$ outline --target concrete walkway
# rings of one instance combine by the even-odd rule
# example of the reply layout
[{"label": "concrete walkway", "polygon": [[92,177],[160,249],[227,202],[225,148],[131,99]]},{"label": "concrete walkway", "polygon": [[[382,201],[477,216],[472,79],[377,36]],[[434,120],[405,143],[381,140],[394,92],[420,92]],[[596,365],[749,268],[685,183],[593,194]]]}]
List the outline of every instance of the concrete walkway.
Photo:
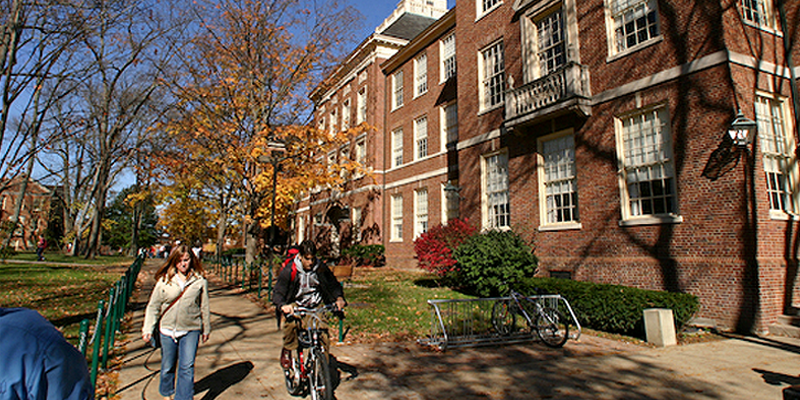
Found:
[{"label": "concrete walkway", "polygon": [[[584,334],[579,342],[569,341],[563,349],[549,349],[538,343],[481,348],[453,349],[443,353],[408,343],[338,345],[331,349],[338,363],[336,397],[340,400],[385,399],[456,399],[460,400],[487,399],[507,400],[522,399],[781,399],[783,387],[800,383],[800,340],[779,337],[734,339],[657,349],[634,345]],[[278,360],[281,338],[274,316],[236,291],[212,281],[210,287],[212,319],[211,340],[199,348],[196,364],[195,399],[294,399],[286,392]],[[148,262],[143,270],[145,285],[134,302],[133,332],[128,332],[133,341],[127,344],[119,377],[118,394],[122,400],[161,399],[157,391],[160,354],[151,350],[140,338],[144,307],[153,284],[152,273],[159,260]]]}]

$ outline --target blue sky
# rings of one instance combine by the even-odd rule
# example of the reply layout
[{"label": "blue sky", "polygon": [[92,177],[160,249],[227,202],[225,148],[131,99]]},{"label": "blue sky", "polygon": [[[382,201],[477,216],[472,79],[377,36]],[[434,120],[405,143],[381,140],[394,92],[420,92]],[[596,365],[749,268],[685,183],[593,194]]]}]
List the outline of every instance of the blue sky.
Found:
[{"label": "blue sky", "polygon": [[[374,29],[379,25],[392,13],[401,0],[349,0],[350,4],[361,12],[365,18],[362,22],[363,27],[359,30],[360,35],[355,42],[359,43],[369,35],[374,32]],[[448,0],[447,5],[448,9],[452,8],[455,4],[455,0]]]}]

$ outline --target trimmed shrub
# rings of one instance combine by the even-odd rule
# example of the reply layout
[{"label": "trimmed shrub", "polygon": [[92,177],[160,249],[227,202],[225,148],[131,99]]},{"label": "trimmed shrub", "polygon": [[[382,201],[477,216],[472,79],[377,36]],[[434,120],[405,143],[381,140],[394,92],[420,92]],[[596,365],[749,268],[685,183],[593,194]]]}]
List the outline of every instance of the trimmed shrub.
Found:
[{"label": "trimmed shrub", "polygon": [[647,290],[617,285],[601,284],[553,278],[530,278],[519,281],[518,290],[526,294],[534,294],[537,287],[551,293],[558,293],[567,299],[582,326],[606,332],[623,334],[640,338],[645,338],[643,315],[643,309],[654,308],[667,308],[673,310],[676,326],[679,331],[699,309],[699,301],[697,297],[690,294]]},{"label": "trimmed shrub", "polygon": [[384,252],[384,246],[379,244],[365,245],[357,244],[343,250],[342,255],[352,262],[356,266],[365,266],[367,265],[377,267],[383,266],[385,261]]},{"label": "trimmed shrub", "polygon": [[459,282],[465,291],[483,297],[497,296],[507,291],[507,284],[519,281],[525,277],[532,277],[537,271],[537,258],[533,255],[532,250],[519,235],[511,231],[490,231],[469,238],[454,251],[454,258],[458,261],[456,274]]},{"label": "trimmed shrub", "polygon": [[453,251],[461,244],[470,237],[475,235],[477,228],[469,224],[466,219],[452,219],[445,225],[440,224],[431,228],[426,232],[420,235],[414,242],[414,248],[419,267],[435,274],[440,278],[444,278],[455,271],[456,261],[453,257]]}]

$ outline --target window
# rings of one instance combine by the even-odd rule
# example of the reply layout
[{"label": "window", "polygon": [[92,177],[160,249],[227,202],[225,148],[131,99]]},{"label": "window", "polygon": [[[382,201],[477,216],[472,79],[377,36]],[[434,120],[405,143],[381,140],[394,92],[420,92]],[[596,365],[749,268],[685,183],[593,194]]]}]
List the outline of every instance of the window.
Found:
[{"label": "window", "polygon": [[304,216],[300,216],[297,218],[296,241],[297,243],[301,243],[304,241],[305,237],[305,227],[306,217]]},{"label": "window", "polygon": [[366,161],[366,137],[361,137],[356,140],[355,147],[355,161],[360,163],[364,165]]},{"label": "window", "polygon": [[773,10],[772,0],[740,0],[743,19],[758,26],[772,29],[776,29],[776,19]]},{"label": "window", "polygon": [[502,4],[502,0],[480,0],[476,2],[479,8],[478,13],[478,18],[488,13],[498,7]]},{"label": "window", "polygon": [[427,117],[423,116],[414,121],[414,151],[415,159],[418,160],[428,156],[428,130]]},{"label": "window", "polygon": [[403,199],[401,195],[391,195],[391,219],[392,223],[391,230],[391,240],[396,241],[402,241],[403,235]]},{"label": "window", "polygon": [[335,164],[336,164],[336,154],[334,151],[330,151],[327,156],[327,169],[329,173],[333,173]]},{"label": "window", "polygon": [[337,116],[336,111],[335,109],[331,111],[329,125],[329,133],[333,136],[336,132]]},{"label": "window", "polygon": [[356,123],[357,125],[365,122],[367,113],[367,88],[363,87],[358,91],[357,98],[357,106]]},{"label": "window", "polygon": [[635,115],[620,119],[621,136],[620,151],[622,177],[623,219],[634,217],[651,217],[677,215],[673,161],[671,153],[671,142],[668,117],[666,108],[651,109]]},{"label": "window", "polygon": [[392,132],[392,167],[400,167],[403,163],[403,132],[402,128],[398,128],[398,129]]},{"label": "window", "polygon": [[440,57],[442,65],[441,67],[442,75],[441,80],[445,81],[456,75],[456,57],[455,34],[451,34],[440,42]]},{"label": "window", "polygon": [[414,70],[415,80],[414,93],[415,97],[419,96],[427,92],[428,88],[427,79],[427,58],[426,54],[421,54],[418,58],[414,60]]},{"label": "window", "polygon": [[415,201],[414,228],[414,236],[417,237],[428,230],[428,190],[423,188],[414,191]]},{"label": "window", "polygon": [[578,197],[576,179],[576,172],[574,142],[574,136],[571,134],[551,138],[544,138],[540,145],[543,188],[543,206],[544,224],[578,223]]},{"label": "window", "polygon": [[400,108],[403,104],[403,72],[399,71],[393,75],[392,84],[393,89],[392,104],[392,109]]},{"label": "window", "polygon": [[480,102],[483,110],[493,108],[502,104],[504,100],[504,80],[503,41],[495,43],[481,52],[480,62],[481,96]]},{"label": "window", "polygon": [[350,99],[346,99],[342,104],[342,130],[346,130],[350,128],[351,110],[351,104]]},{"label": "window", "polygon": [[444,143],[455,143],[458,139],[458,114],[457,103],[452,103],[442,107],[442,121],[445,121],[442,125],[443,132],[442,137]]},{"label": "window", "polygon": [[794,197],[795,181],[792,166],[795,162],[794,155],[794,146],[791,136],[787,134],[786,122],[784,118],[783,102],[770,97],[758,96],[755,104],[758,134],[764,159],[764,167],[767,183],[767,193],[769,198],[770,210],[782,213],[795,213]]},{"label": "window", "polygon": [[614,31],[615,48],[614,54],[625,51],[659,36],[658,15],[656,5],[656,0],[610,0]]},{"label": "window", "polygon": [[459,202],[460,200],[458,191],[454,184],[450,183],[451,189],[448,191],[448,184],[446,183],[442,185],[442,193],[441,198],[444,199],[442,206],[442,224],[446,224],[450,220],[459,217]]},{"label": "window", "polygon": [[536,23],[537,29],[538,59],[540,76],[545,76],[550,74],[565,65],[566,61],[564,35],[561,9],[548,15],[543,18]]},{"label": "window", "polygon": [[356,244],[361,241],[362,212],[362,208],[358,207],[353,207],[352,210],[351,221],[352,221],[353,239]]},{"label": "window", "polygon": [[484,215],[484,227],[488,229],[493,229],[506,228],[510,226],[510,204],[508,187],[508,158],[507,153],[501,152],[484,158],[483,161]]}]

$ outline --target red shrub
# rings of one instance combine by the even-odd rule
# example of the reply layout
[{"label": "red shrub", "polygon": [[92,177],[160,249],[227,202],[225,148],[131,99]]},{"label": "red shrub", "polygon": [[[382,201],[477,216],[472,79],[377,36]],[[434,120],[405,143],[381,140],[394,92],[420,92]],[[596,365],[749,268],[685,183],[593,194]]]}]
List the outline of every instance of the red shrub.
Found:
[{"label": "red shrub", "polygon": [[437,225],[421,235],[414,241],[414,248],[418,262],[419,267],[436,274],[440,277],[444,277],[455,269],[456,261],[452,256],[453,251],[468,238],[477,233],[478,229],[468,223],[467,219],[452,219],[445,225]]}]

